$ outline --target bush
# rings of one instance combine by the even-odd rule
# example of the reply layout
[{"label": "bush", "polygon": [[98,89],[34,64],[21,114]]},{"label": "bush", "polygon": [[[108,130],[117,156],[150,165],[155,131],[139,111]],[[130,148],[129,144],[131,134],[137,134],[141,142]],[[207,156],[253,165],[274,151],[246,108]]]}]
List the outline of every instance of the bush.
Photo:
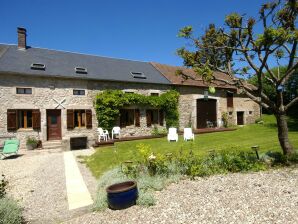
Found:
[{"label": "bush", "polygon": [[15,201],[9,198],[8,198],[5,197],[0,199],[0,224],[19,224],[24,222],[23,218],[22,217],[22,210]]},{"label": "bush", "polygon": [[26,141],[26,145],[31,145],[36,146],[38,144],[38,140],[34,137],[32,137],[28,136]]},{"label": "bush", "polygon": [[153,194],[155,192],[151,191],[146,191],[140,190],[139,195],[137,202],[138,205],[145,206],[147,207],[152,206],[156,204],[156,201]]},{"label": "bush", "polygon": [[165,128],[159,128],[156,126],[154,126],[154,127],[151,132],[151,133],[153,136],[166,135],[167,133],[167,129]]},{"label": "bush", "polygon": [[222,115],[223,126],[226,128],[228,127],[228,113],[227,112],[223,112]]}]

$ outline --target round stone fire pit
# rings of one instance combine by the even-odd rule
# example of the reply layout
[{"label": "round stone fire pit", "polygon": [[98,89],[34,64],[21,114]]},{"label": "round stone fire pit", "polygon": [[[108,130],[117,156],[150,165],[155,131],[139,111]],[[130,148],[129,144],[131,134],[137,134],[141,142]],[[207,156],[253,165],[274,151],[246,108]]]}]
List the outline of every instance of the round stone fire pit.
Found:
[{"label": "round stone fire pit", "polygon": [[127,182],[123,182],[111,185],[106,188],[108,202],[109,208],[115,210],[124,209],[136,204],[136,202],[138,195],[137,183],[134,181],[125,181]]}]

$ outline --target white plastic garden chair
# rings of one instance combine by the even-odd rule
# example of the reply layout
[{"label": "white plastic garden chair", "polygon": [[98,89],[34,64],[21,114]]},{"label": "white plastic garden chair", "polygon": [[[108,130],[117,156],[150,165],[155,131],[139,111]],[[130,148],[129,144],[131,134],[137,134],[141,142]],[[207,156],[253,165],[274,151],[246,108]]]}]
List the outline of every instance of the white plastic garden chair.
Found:
[{"label": "white plastic garden chair", "polygon": [[120,127],[113,127],[112,132],[112,139],[114,139],[115,135],[118,135],[118,138],[120,138]]},{"label": "white plastic garden chair", "polygon": [[99,143],[102,138],[105,142],[106,141],[109,139],[109,135],[108,130],[104,130],[101,128],[97,128],[98,135],[98,139]]},{"label": "white plastic garden chair", "polygon": [[169,142],[172,141],[176,141],[177,143],[178,139],[177,128],[169,128],[169,132],[168,133],[167,138]]},{"label": "white plastic garden chair", "polygon": [[194,140],[194,135],[191,128],[184,128],[184,140],[186,141],[190,140]]}]

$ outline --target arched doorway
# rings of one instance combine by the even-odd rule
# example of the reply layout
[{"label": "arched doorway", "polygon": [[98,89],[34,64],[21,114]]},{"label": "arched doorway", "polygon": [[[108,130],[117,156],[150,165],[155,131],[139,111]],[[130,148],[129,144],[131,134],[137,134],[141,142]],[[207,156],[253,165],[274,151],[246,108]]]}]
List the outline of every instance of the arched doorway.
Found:
[{"label": "arched doorway", "polygon": [[197,128],[207,128],[207,121],[211,121],[216,127],[217,116],[216,107],[217,100],[215,99],[198,99],[197,102]]}]

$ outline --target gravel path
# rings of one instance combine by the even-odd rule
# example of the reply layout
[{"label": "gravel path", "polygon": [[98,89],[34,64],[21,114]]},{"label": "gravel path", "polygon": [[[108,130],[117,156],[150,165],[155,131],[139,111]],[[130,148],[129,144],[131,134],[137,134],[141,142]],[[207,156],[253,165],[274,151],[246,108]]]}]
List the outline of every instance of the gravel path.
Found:
[{"label": "gravel path", "polygon": [[[90,208],[85,208],[68,211],[67,196],[65,182],[65,176],[63,156],[63,152],[54,152],[54,153],[45,151],[43,152],[39,152],[26,154],[17,158],[6,159],[0,161],[0,172],[5,174],[9,182],[8,194],[18,200],[20,204],[24,209],[24,215],[26,220],[30,223],[57,223],[83,214],[90,210]],[[91,194],[94,195],[96,190],[96,185],[95,180],[81,164],[80,168],[85,169],[82,173],[84,180],[88,180],[87,186]]]},{"label": "gravel path", "polygon": [[102,212],[91,213],[69,221],[68,223],[74,224],[85,223],[127,223],[131,224],[136,223],[211,223],[298,223],[298,168],[293,169],[283,169],[257,173],[220,175],[211,177],[204,179],[199,177],[196,181],[185,180],[178,183],[170,185],[167,189],[156,193],[157,201],[157,205],[147,208],[135,206],[128,209],[119,211],[114,211],[107,209]]}]

